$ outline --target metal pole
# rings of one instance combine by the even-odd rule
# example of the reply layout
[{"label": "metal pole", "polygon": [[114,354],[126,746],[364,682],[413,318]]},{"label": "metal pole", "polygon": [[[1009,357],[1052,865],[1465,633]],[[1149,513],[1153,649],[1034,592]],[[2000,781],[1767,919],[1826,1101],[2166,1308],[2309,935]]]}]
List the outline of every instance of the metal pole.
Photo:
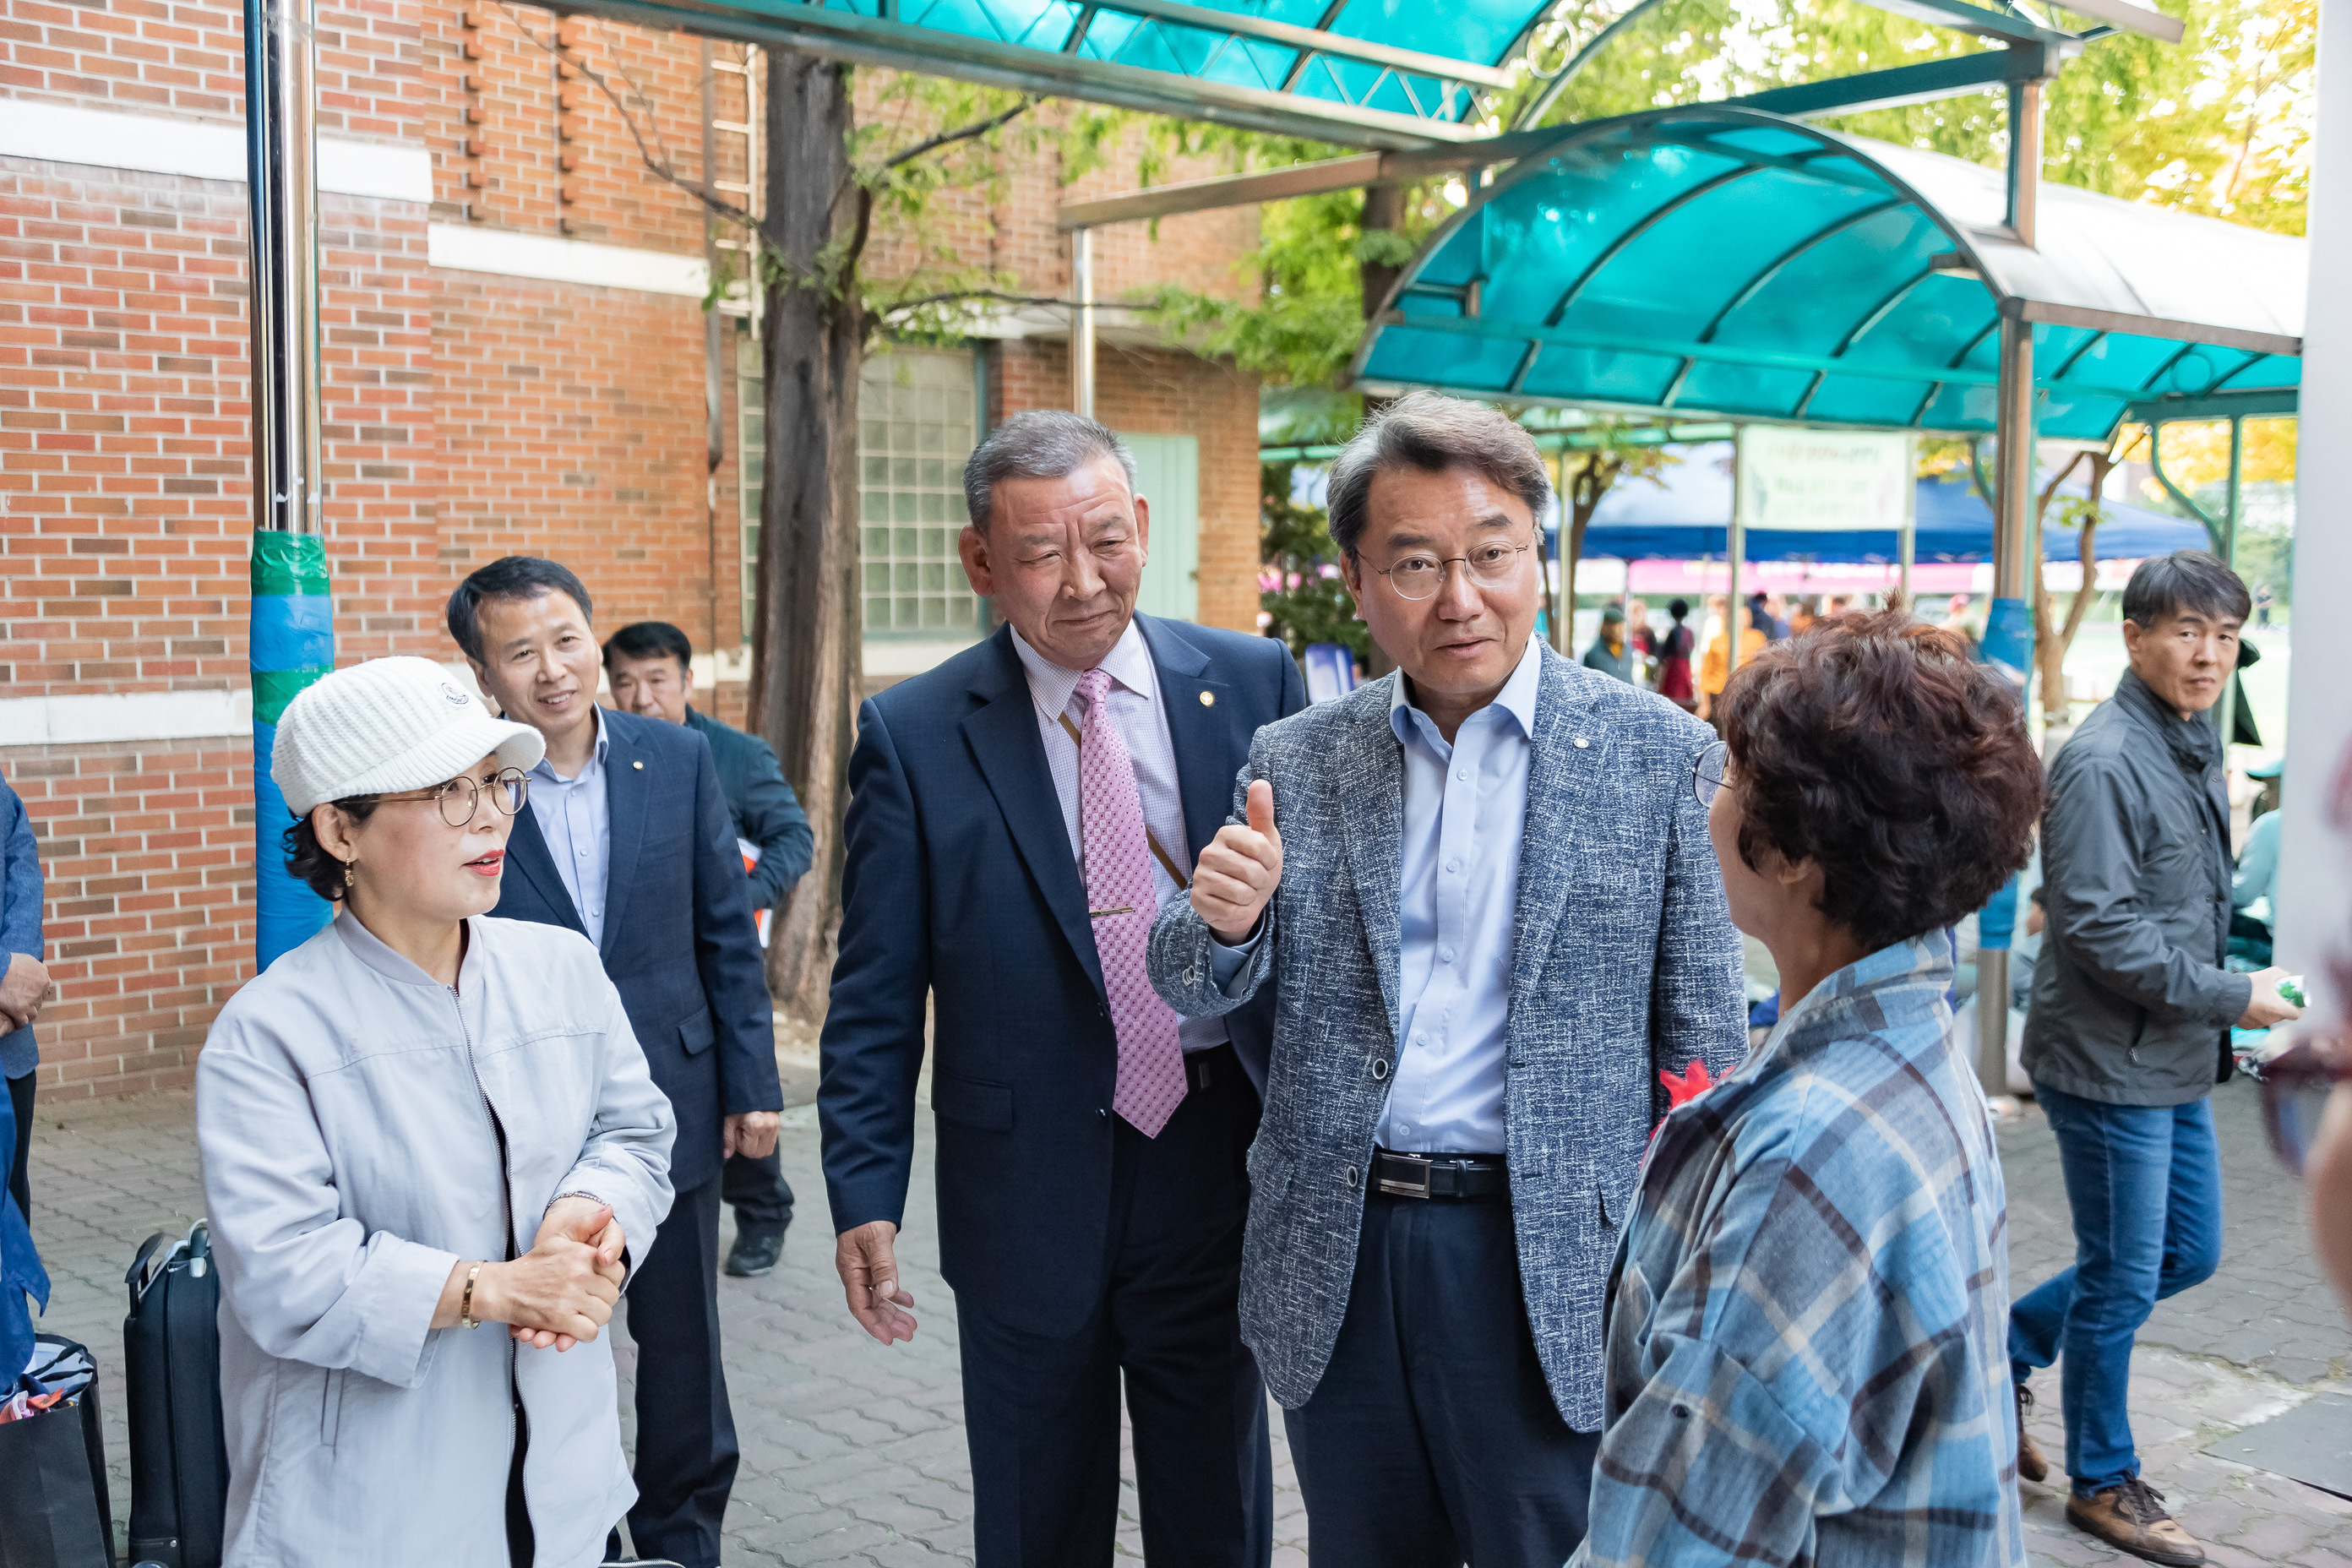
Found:
[{"label": "metal pole", "polygon": [[[2032,327],[2019,316],[2004,313],[2000,321],[1997,416],[1993,600],[1987,617],[1985,646],[1987,658],[2030,679],[2032,625],[2026,601],[2031,559],[2030,539],[2034,471],[2034,384]],[[1987,948],[1980,940],[1978,955],[1978,1068],[1980,1086],[1989,1098],[2008,1094],[2007,1019],[2010,983],[2007,948]]]},{"label": "metal pole", "polygon": [[1728,565],[1726,619],[1727,655],[1726,679],[1738,668],[1744,640],[1745,618],[1740,602],[1742,556],[1744,552],[1744,534],[1742,515],[1744,426],[1735,426],[1732,500],[1731,514],[1727,533],[1727,552]]},{"label": "metal pole", "polygon": [[245,0],[252,464],[255,531],[250,563],[249,658],[256,753],[257,954],[260,968],[310,937],[331,914],[328,904],[286,871],[281,839],[292,817],[268,772],[277,722],[289,701],[333,666],[332,616],[321,523],[319,274],[313,122],[315,37],[310,0]]},{"label": "metal pole", "polygon": [[2009,122],[2011,132],[2007,176],[2007,223],[2021,245],[2034,247],[2042,132],[2042,82],[2036,80],[2011,85],[2008,90]]},{"label": "metal pole", "polygon": [[[2226,510],[2222,523],[2222,561],[2233,573],[2242,476],[2243,443],[2243,416],[2231,417],[2230,455],[2225,499]],[[2217,721],[2221,743],[2225,783],[2227,779],[2229,750],[2234,732],[2239,682],[2233,670],[2225,678],[2221,700],[2217,708]]]},{"label": "metal pole", "polygon": [[1070,344],[1071,405],[1076,413],[1091,419],[1095,411],[1097,327],[1090,229],[1081,227],[1071,230],[1071,256],[1074,308]]}]

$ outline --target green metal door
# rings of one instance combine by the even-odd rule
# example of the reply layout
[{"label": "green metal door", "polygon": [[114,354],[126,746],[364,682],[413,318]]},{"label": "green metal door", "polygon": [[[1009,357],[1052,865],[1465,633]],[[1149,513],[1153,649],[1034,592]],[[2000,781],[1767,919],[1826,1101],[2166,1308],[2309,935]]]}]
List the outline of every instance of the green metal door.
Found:
[{"label": "green metal door", "polygon": [[1139,493],[1150,507],[1149,555],[1137,606],[1146,613],[1169,619],[1197,620],[1198,601],[1199,466],[1198,438],[1188,435],[1119,434],[1136,458]]}]

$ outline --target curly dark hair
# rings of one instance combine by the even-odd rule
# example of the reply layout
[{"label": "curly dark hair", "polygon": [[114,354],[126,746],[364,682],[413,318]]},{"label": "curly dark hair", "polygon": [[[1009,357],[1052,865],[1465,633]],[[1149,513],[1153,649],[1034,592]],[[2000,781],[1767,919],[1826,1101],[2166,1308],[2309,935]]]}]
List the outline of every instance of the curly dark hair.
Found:
[{"label": "curly dark hair", "polygon": [[[339,902],[345,890],[345,864],[324,849],[317,836],[309,813],[296,818],[282,833],[282,847],[288,871],[323,899]],[[361,796],[331,802],[353,822],[365,822],[379,803],[373,797]]]},{"label": "curly dark hair", "polygon": [[1791,862],[1811,859],[1824,874],[1820,909],[1831,921],[1876,944],[1890,944],[1949,924],[1982,906],[2029,858],[2031,834],[2044,800],[2043,772],[2026,731],[2021,697],[2006,680],[1969,658],[1960,638],[1894,610],[1827,618],[1800,637],[1768,647],[1735,672],[1719,700],[1722,732],[1741,791],[1740,856],[1751,868],[1770,851]]}]

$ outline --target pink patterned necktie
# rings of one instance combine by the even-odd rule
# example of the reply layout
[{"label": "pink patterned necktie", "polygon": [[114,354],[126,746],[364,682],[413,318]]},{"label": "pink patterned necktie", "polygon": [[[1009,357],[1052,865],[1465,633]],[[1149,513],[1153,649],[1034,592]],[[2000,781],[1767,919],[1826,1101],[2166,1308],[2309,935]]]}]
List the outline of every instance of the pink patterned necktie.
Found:
[{"label": "pink patterned necktie", "polygon": [[1091,921],[1117,1041],[1117,1075],[1112,1109],[1147,1136],[1155,1138],[1187,1092],[1177,1016],[1152,988],[1146,969],[1147,943],[1157,910],[1147,835],[1132,761],[1106,700],[1112,677],[1098,668],[1084,674],[1076,691],[1087,705],[1081,736],[1079,777],[1084,869]]}]

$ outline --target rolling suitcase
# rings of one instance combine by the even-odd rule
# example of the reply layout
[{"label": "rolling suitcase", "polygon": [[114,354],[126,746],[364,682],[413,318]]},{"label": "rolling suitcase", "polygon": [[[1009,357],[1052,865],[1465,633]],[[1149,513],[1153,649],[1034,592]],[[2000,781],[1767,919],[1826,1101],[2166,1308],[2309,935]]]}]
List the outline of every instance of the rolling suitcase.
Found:
[{"label": "rolling suitcase", "polygon": [[131,1302],[124,1332],[132,1491],[128,1533],[129,1561],[135,1568],[217,1568],[222,1560],[228,1473],[219,1388],[219,1278],[211,1256],[207,1226],[199,1220],[184,1238],[156,1257],[166,1237],[160,1232],[143,1243],[125,1278]]}]

